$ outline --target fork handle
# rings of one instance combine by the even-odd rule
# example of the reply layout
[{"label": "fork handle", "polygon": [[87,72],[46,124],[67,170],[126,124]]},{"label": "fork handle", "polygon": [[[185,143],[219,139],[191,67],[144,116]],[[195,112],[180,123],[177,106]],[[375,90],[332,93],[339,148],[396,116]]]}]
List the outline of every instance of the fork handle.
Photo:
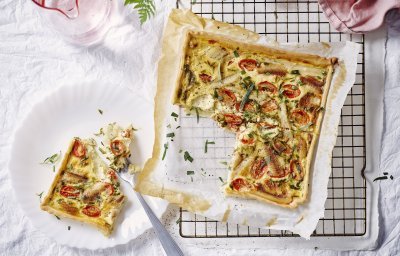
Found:
[{"label": "fork handle", "polygon": [[136,194],[144,209],[147,215],[155,230],[156,234],[158,237],[164,249],[164,250],[168,256],[184,256],[184,254],[168,232],[154,213],[143,197],[140,193],[136,192]]}]

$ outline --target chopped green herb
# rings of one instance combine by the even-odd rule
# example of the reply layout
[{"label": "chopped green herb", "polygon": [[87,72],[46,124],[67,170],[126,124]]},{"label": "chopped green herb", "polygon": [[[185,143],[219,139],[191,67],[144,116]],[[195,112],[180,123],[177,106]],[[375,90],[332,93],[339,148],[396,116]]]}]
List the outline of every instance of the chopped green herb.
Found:
[{"label": "chopped green herb", "polygon": [[214,88],[214,96],[213,94],[214,98],[218,99],[216,98],[219,98],[219,96],[217,92],[217,90],[218,89]]},{"label": "chopped green herb", "polygon": [[55,172],[55,165],[53,165],[53,166],[52,169],[53,167],[53,172]]},{"label": "chopped green herb", "polygon": [[224,165],[228,165],[229,164],[225,161],[221,161],[220,163]]},{"label": "chopped green herb", "polygon": [[96,136],[105,135],[103,129],[104,128],[100,128],[99,133],[95,133],[94,135]]},{"label": "chopped green herb", "polygon": [[380,176],[382,177],[378,177],[373,180],[373,182],[374,182],[378,180],[385,180],[389,178],[386,176]]},{"label": "chopped green herb", "polygon": [[54,215],[59,221],[60,219],[57,215]]},{"label": "chopped green herb", "polygon": [[221,182],[224,183],[225,183],[223,179],[221,178],[223,177],[218,177]]},{"label": "chopped green herb", "polygon": [[388,175],[388,172],[383,172],[383,175]]},{"label": "chopped green herb", "polygon": [[174,112],[173,113],[172,111],[171,116],[177,118],[178,116],[179,115]]},{"label": "chopped green herb", "polygon": [[188,151],[185,151],[184,154],[184,160],[186,161],[193,162],[193,159],[190,155]]},{"label": "chopped green herb", "polygon": [[247,77],[243,78],[243,81],[247,83],[250,83],[251,81],[251,77],[249,76],[245,76]]},{"label": "chopped green herb", "polygon": [[181,217],[180,217],[176,220],[176,224],[179,224],[181,221]]},{"label": "chopped green herb", "polygon": [[300,74],[299,70],[293,70],[292,69],[291,74]]},{"label": "chopped green herb", "polygon": [[249,97],[255,86],[255,84],[251,82],[251,84],[249,88],[248,87],[247,91],[240,104],[240,111],[243,111],[243,109],[245,105],[249,99]]},{"label": "chopped green herb", "polygon": [[101,140],[101,145],[104,146],[103,140],[102,142]]},{"label": "chopped green herb", "polygon": [[[296,186],[292,184],[289,185],[289,186],[291,189],[298,190],[300,189],[300,186]],[[298,185],[299,185],[299,184],[298,183]]]},{"label": "chopped green herb", "polygon": [[193,171],[187,171],[187,175],[194,175],[195,172]]},{"label": "chopped green herb", "polygon": [[178,129],[182,126],[177,126],[176,129]]},{"label": "chopped green herb", "polygon": [[72,229],[70,228],[72,227],[68,226],[68,230]]},{"label": "chopped green herb", "polygon": [[36,194],[40,199],[41,201],[44,191],[43,191],[40,193]]},{"label": "chopped green herb", "polygon": [[391,175],[390,174],[390,179],[393,180],[395,178]]},{"label": "chopped green herb", "polygon": [[59,154],[56,154],[58,153],[52,155],[52,156],[46,158],[41,164],[54,164],[59,160],[61,155],[61,150]]},{"label": "chopped green herb", "polygon": [[181,149],[180,148],[179,153],[182,153],[184,151]]},{"label": "chopped green herb", "polygon": [[175,133],[173,132],[169,133],[166,135],[166,137],[173,138],[175,137]]},{"label": "chopped green herb", "polygon": [[99,109],[98,108],[98,112],[102,115],[103,114],[103,110]]},{"label": "chopped green herb", "polygon": [[208,145],[211,144],[215,144],[215,142],[213,141],[208,141],[208,138],[205,143],[205,145],[204,152],[207,153],[208,149]]},{"label": "chopped green herb", "polygon": [[195,108],[196,114],[197,123],[199,123],[199,113],[198,108]]},{"label": "chopped green herb", "polygon": [[168,142],[164,144],[164,150],[162,158],[163,161],[165,159],[166,153],[168,149]]},{"label": "chopped green herb", "polygon": [[171,128],[171,124],[169,124],[168,123],[167,128]]},{"label": "chopped green herb", "polygon": [[327,71],[323,70],[325,71],[322,71],[321,73],[323,76],[327,75]]},{"label": "chopped green herb", "polygon": [[237,50],[233,50],[235,51],[233,53],[236,58],[239,57],[239,54]]},{"label": "chopped green herb", "polygon": [[99,151],[103,154],[106,154],[106,151],[103,149],[99,147]]},{"label": "chopped green herb", "polygon": [[245,75],[246,73],[245,69],[244,71],[243,69],[241,72],[242,75]]}]

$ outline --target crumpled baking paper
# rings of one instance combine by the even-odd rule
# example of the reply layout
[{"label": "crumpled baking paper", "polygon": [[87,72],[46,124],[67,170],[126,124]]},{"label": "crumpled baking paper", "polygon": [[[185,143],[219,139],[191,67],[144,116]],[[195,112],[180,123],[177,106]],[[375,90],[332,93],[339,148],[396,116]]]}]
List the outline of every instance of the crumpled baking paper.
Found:
[{"label": "crumpled baking paper", "polygon": [[[212,219],[257,227],[291,231],[308,239],[314,230],[318,221],[324,215],[324,206],[327,196],[327,185],[331,170],[331,158],[336,139],[341,110],[348,92],[354,83],[359,49],[359,45],[350,42],[329,44],[323,43],[280,45],[265,38],[239,27],[201,18],[188,11],[182,10],[172,10],[164,35],[162,58],[159,63],[159,73],[155,112],[156,132],[156,140],[153,151],[153,158],[146,165],[136,188],[143,193],[164,198],[173,203],[178,204],[184,208]],[[295,209],[288,209],[252,200],[248,200],[225,196],[221,188],[228,175],[227,163],[233,151],[234,141],[234,134],[227,132],[220,128],[210,119],[187,116],[183,110],[171,104],[171,97],[176,83],[182,52],[184,32],[189,29],[224,34],[234,39],[251,43],[266,44],[270,46],[314,54],[327,57],[338,57],[339,63],[336,67],[327,101],[325,113],[315,157],[310,173],[311,177],[308,201]],[[184,159],[185,150],[194,158],[193,163]],[[216,143],[208,146],[208,153],[204,152],[205,143],[207,139]],[[175,136],[173,140],[165,135],[172,132]],[[172,112],[178,113],[179,117],[171,116]]]}]

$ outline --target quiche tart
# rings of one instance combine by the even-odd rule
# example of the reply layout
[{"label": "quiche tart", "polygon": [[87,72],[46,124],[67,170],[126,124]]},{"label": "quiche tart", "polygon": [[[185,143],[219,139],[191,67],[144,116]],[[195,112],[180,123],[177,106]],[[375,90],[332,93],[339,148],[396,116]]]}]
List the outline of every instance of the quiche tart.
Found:
[{"label": "quiche tart", "polygon": [[120,189],[120,184],[114,169],[111,168],[101,159],[96,150],[97,145],[95,140],[91,139],[86,139],[74,138],[71,143],[60,168],[41,206],[41,209],[57,216],[69,218],[95,226],[107,237],[111,234],[117,217],[123,206],[126,198]]},{"label": "quiche tart", "polygon": [[236,134],[236,142],[232,161],[230,166],[231,170],[225,190],[227,195],[251,198],[285,207],[295,208],[307,199],[310,167],[313,156],[332,76],[337,59],[286,51],[258,45],[252,45],[232,40],[228,38],[210,33],[189,31],[186,36],[180,74],[174,95],[173,103],[182,106],[188,111],[195,111],[201,115],[210,117],[222,127]]}]

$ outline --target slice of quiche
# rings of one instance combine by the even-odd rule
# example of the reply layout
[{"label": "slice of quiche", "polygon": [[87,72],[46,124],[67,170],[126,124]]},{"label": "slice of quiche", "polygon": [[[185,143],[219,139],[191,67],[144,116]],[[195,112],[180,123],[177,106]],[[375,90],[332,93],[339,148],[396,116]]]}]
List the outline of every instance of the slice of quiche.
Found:
[{"label": "slice of quiche", "polygon": [[65,155],[61,166],[41,206],[41,209],[57,216],[69,218],[95,226],[107,237],[112,233],[116,219],[124,204],[125,200],[125,195],[121,192],[119,182],[114,169],[111,168],[101,159],[96,150],[97,145],[95,140],[91,139],[86,139],[74,138],[71,143]]}]

